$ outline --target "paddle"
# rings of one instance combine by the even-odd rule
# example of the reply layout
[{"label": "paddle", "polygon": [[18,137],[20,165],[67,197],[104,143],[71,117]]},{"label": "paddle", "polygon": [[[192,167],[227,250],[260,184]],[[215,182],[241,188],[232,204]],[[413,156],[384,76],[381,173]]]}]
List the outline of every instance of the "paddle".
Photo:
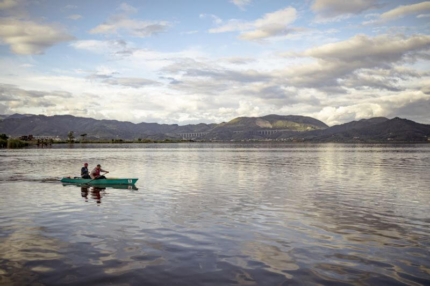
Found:
[{"label": "paddle", "polygon": [[[83,185],[87,185],[91,182],[97,179],[96,177],[95,179],[93,179]],[[109,172],[105,172],[103,173],[107,173]]]}]

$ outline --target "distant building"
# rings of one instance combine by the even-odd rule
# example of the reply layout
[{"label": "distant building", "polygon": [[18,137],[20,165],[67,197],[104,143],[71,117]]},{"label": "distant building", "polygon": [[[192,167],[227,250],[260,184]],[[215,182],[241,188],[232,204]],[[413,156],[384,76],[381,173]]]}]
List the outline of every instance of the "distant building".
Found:
[{"label": "distant building", "polygon": [[62,139],[58,136],[52,136],[43,135],[39,136],[33,136],[34,140],[46,140],[61,141]]}]

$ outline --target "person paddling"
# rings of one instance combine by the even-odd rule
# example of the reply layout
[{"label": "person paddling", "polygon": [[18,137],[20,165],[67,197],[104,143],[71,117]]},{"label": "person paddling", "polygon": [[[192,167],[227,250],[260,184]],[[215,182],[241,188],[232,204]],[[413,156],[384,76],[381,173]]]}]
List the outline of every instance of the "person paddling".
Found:
[{"label": "person paddling", "polygon": [[81,177],[84,179],[91,179],[90,175],[89,174],[88,167],[88,163],[86,163],[85,162],[84,167],[81,168]]},{"label": "person paddling", "polygon": [[99,164],[91,171],[90,175],[92,180],[97,179],[95,180],[100,179],[106,179],[106,177],[105,176],[101,176],[100,173],[101,172],[109,173],[109,172],[102,169],[101,170],[101,165]]}]

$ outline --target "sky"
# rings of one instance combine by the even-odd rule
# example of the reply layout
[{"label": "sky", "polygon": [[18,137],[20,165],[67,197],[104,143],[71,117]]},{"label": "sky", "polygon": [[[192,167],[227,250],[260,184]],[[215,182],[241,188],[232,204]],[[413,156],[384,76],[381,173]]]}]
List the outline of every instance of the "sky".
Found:
[{"label": "sky", "polygon": [[430,125],[430,1],[366,0],[304,0],[300,1],[276,0],[150,0],[131,1],[103,0],[69,1],[47,0],[0,0],[0,114],[25,113],[29,114],[62,115],[68,114],[76,116],[136,122],[153,122],[173,124],[220,123],[241,116],[261,116],[270,114],[311,116],[331,125],[378,116],[406,118]]}]

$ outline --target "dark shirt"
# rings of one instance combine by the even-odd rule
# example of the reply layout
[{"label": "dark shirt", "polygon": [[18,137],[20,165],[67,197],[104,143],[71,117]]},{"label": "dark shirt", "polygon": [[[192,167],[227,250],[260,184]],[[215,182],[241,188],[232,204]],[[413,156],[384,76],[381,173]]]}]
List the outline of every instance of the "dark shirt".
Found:
[{"label": "dark shirt", "polygon": [[89,174],[88,168],[86,167],[82,167],[81,172],[81,176],[88,176]]}]

